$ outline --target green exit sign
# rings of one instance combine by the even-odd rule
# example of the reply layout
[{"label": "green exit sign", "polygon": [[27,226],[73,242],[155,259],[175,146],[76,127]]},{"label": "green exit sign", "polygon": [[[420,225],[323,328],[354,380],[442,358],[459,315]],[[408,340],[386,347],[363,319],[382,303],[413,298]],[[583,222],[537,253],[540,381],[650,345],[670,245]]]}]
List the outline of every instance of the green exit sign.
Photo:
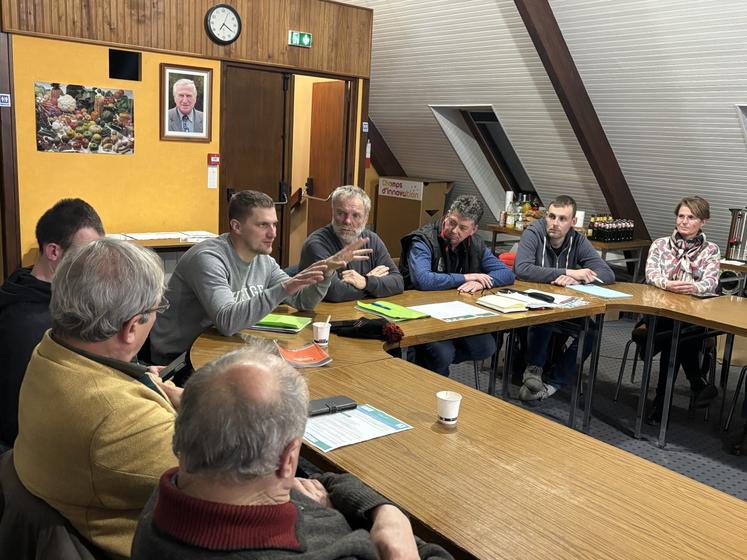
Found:
[{"label": "green exit sign", "polygon": [[300,47],[309,48],[312,46],[313,38],[311,33],[289,30],[288,41],[289,46],[296,46]]}]

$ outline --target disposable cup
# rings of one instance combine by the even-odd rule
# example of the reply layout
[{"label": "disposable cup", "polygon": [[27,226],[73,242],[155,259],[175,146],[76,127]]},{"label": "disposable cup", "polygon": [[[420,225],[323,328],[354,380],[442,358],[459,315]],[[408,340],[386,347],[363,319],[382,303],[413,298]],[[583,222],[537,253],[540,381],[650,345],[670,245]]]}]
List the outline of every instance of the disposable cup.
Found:
[{"label": "disposable cup", "polygon": [[459,393],[451,391],[440,391],[436,393],[437,401],[437,411],[438,421],[445,425],[455,425],[457,421],[462,395]]},{"label": "disposable cup", "polygon": [[330,327],[331,327],[330,323],[324,322],[315,322],[312,324],[313,330],[313,339],[315,343],[323,347],[327,347],[329,342]]}]

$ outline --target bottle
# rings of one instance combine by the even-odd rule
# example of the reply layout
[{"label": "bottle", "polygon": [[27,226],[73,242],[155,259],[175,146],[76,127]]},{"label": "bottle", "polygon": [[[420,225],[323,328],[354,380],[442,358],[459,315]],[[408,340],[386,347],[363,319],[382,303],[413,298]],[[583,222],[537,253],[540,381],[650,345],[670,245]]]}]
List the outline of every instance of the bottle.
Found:
[{"label": "bottle", "polygon": [[586,234],[587,238],[592,239],[593,239],[593,229],[596,216],[597,215],[592,215],[588,224]]}]

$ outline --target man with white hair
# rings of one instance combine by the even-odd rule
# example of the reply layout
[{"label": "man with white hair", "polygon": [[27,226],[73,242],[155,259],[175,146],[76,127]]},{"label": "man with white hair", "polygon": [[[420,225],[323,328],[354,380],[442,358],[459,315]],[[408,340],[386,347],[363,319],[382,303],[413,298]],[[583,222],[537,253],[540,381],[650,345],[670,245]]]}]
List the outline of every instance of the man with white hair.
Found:
[{"label": "man with white hair", "polygon": [[345,558],[374,559],[452,558],[441,547],[426,543],[414,537],[408,518],[398,509],[350,474],[324,474],[311,479],[294,478],[308,413],[308,389],[304,377],[281,358],[253,345],[227,354],[199,369],[186,383],[172,445],[180,466],[165,472],[138,525],[132,549],[132,560],[239,558],[243,560],[304,558],[308,560]]},{"label": "man with white hair", "polygon": [[139,513],[165,469],[177,463],[170,446],[181,389],[165,384],[132,361],[148,335],[157,315],[169,305],[163,298],[164,276],[162,261],[155,253],[132,243],[104,238],[67,253],[57,268],[52,283],[50,310],[53,325],[33,352],[21,387],[19,403],[19,431],[14,448],[14,464],[24,488],[59,511],[82,536],[114,558],[128,558]]},{"label": "man with white hair", "polygon": [[368,240],[368,248],[372,251],[368,260],[350,262],[345,269],[340,269],[333,277],[324,299],[331,302],[340,302],[372,297],[376,298],[385,297],[401,293],[404,287],[403,278],[380,237],[372,231],[365,231],[371,204],[370,199],[364,190],[351,185],[337,187],[331,195],[332,217],[331,223],[313,232],[307,239],[302,247],[299,268],[303,269],[316,262],[327,258],[341,250],[346,245],[365,236]]},{"label": "man with white hair", "polygon": [[168,111],[168,130],[174,132],[199,133],[203,133],[203,113],[195,108],[197,100],[197,89],[193,80],[184,78],[176,81],[173,86],[172,91],[175,106]]}]

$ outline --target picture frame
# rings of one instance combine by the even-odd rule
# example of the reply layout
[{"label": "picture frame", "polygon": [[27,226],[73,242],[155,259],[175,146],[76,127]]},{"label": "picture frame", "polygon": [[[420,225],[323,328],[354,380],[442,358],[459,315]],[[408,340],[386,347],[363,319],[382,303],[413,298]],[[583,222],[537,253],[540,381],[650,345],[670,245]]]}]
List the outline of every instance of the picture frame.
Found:
[{"label": "picture frame", "polygon": [[212,69],[161,63],[160,68],[160,136],[160,140],[195,142],[210,142],[212,127],[211,117],[212,109]]}]

